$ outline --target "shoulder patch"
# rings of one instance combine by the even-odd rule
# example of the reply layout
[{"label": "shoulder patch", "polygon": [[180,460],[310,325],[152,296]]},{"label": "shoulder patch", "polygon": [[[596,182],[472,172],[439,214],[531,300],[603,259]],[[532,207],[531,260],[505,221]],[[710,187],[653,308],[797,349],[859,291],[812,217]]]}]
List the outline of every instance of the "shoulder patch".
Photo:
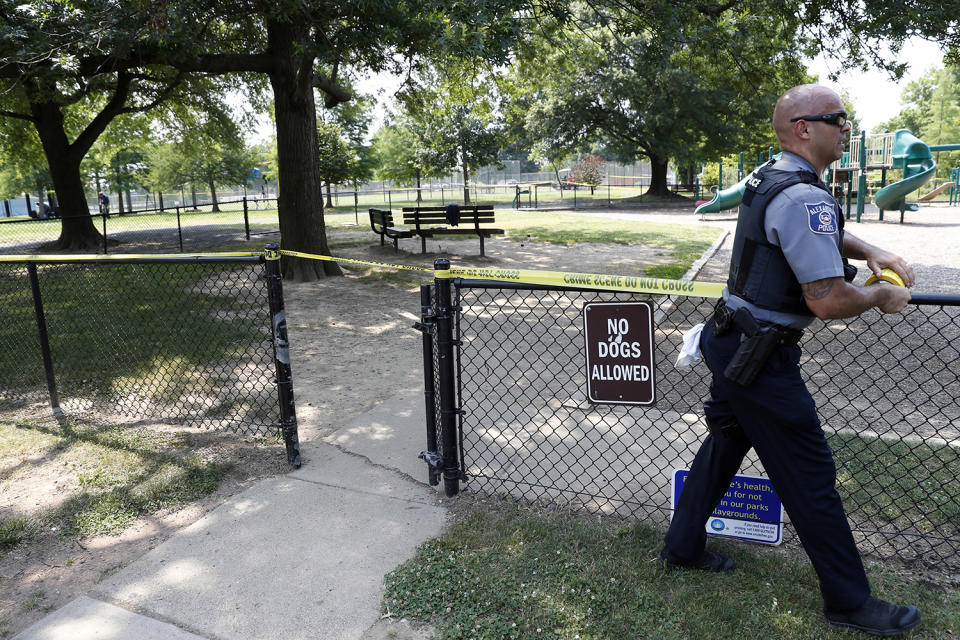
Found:
[{"label": "shoulder patch", "polygon": [[828,235],[837,233],[838,229],[834,205],[825,201],[814,203],[803,203],[808,215],[810,230],[815,233]]}]

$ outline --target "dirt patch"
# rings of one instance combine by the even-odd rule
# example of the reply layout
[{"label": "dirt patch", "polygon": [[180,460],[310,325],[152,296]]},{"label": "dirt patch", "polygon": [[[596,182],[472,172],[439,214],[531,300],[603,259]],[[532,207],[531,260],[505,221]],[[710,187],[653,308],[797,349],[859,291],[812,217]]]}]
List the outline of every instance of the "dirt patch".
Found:
[{"label": "dirt patch", "polygon": [[97,415],[97,421],[123,425],[124,432],[145,438],[159,438],[189,448],[191,454],[206,462],[230,465],[215,492],[179,508],[163,510],[137,520],[118,535],[101,535],[82,537],[63,535],[62,526],[50,520],[48,514],[67,500],[82,485],[82,469],[64,460],[65,451],[50,445],[62,426],[40,406],[16,415],[3,416],[5,422],[22,425],[19,429],[26,432],[26,447],[16,457],[0,455],[0,516],[5,521],[23,519],[28,523],[23,542],[1,550],[0,563],[0,638],[9,637],[80,595],[88,593],[101,578],[135,560],[230,497],[262,478],[286,472],[288,468],[282,444],[260,441],[223,432],[205,432],[168,425],[126,421]]}]

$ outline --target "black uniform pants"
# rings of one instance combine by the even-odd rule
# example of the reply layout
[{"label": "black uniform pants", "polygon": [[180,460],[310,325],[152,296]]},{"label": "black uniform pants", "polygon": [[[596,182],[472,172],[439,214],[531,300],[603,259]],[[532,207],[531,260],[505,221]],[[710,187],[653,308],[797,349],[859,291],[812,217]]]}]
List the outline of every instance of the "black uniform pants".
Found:
[{"label": "black uniform pants", "polygon": [[666,547],[680,559],[694,560],[703,552],[706,541],[705,523],[727,490],[746,453],[753,446],[781,500],[818,575],[825,606],[835,609],[850,609],[860,606],[870,594],[870,588],[839,496],[835,488],[836,470],[832,454],[820,425],[814,402],[801,377],[799,366],[800,349],[795,346],[781,346],[775,351],[754,382],[746,386],[735,385],[723,376],[724,369],[738,347],[741,333],[733,329],[721,337],[714,336],[711,320],[704,328],[701,338],[701,352],[713,375],[709,400],[704,404],[707,420],[723,424],[735,419],[741,427],[748,441],[707,435],[692,465],[666,537]]}]

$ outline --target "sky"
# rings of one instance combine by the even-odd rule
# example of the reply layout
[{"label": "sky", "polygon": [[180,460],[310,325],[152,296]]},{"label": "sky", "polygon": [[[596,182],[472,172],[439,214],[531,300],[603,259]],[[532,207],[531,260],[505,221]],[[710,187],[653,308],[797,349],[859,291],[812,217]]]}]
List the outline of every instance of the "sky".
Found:
[{"label": "sky", "polygon": [[839,63],[832,61],[826,63],[821,55],[808,66],[808,70],[819,75],[819,82],[833,89],[839,93],[846,90],[852,101],[862,129],[869,131],[874,127],[898,114],[901,106],[900,98],[902,90],[909,82],[922,76],[929,68],[942,66],[943,53],[936,44],[914,37],[905,44],[899,56],[901,61],[909,63],[909,69],[899,83],[893,83],[885,72],[871,70],[867,72],[852,71],[842,74],[836,83],[828,79],[828,72],[837,69]]}]

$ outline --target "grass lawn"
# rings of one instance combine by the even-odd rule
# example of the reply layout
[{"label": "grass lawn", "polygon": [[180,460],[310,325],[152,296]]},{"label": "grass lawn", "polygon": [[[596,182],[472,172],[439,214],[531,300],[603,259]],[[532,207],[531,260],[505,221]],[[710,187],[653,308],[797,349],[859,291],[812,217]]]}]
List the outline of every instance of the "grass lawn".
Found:
[{"label": "grass lawn", "polygon": [[[808,562],[776,549],[712,540],[708,546],[736,560],[737,570],[723,575],[664,569],[655,561],[662,546],[663,533],[641,524],[625,524],[580,516],[532,509],[493,498],[475,507],[461,505],[463,513],[445,534],[422,545],[414,558],[387,575],[383,614],[434,625],[438,638],[603,640],[668,639],[815,639],[848,638],[853,636],[829,630],[824,623],[817,579]],[[876,597],[918,605],[925,619],[910,638],[953,638],[960,632],[960,590],[934,586],[873,564],[868,570]]]},{"label": "grass lawn", "polygon": [[2,421],[0,427],[0,489],[17,494],[19,506],[45,504],[41,508],[5,516],[0,521],[0,557],[15,546],[52,531],[62,535],[86,536],[119,533],[140,517],[175,507],[210,494],[231,470],[233,463],[198,454],[194,438],[204,437],[181,433],[167,433],[123,425],[68,422],[59,428],[29,421],[16,422]]},{"label": "grass lawn", "polygon": [[[250,347],[262,345],[270,331],[264,292],[260,288],[244,289],[244,281],[255,282],[261,265],[175,264],[134,265],[106,263],[93,267],[41,266],[39,276],[55,372],[62,386],[75,393],[92,393],[105,398],[122,397],[131,389],[160,403],[176,403],[200,389],[222,397],[213,385],[220,369],[229,371],[234,363],[257,358],[271,360],[272,355],[252,353]],[[0,375],[8,392],[46,389],[29,284],[20,265],[3,265],[0,296],[5,301],[0,313]]]}]

